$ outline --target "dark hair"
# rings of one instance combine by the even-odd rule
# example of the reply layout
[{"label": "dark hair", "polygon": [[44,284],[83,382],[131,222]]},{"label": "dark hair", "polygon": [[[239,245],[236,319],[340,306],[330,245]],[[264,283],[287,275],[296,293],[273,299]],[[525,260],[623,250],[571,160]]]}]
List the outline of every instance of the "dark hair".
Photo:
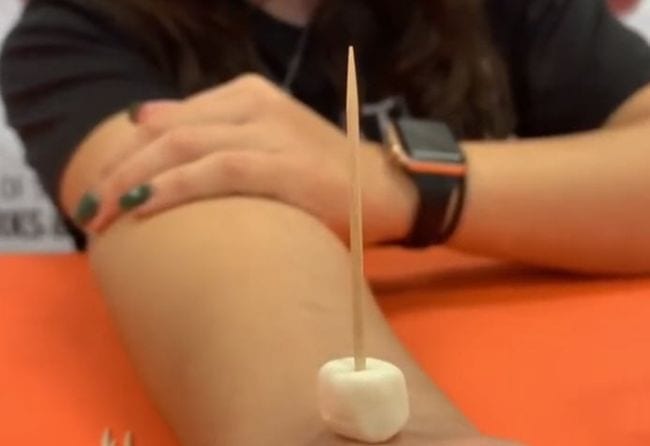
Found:
[{"label": "dark hair", "polygon": [[[412,113],[446,121],[459,137],[504,137],[510,134],[514,127],[508,80],[504,66],[492,44],[485,18],[484,4],[479,0],[323,0],[313,19],[311,35],[316,42],[314,46],[333,85],[341,92],[347,46],[351,43],[355,45],[364,64],[367,80],[378,87],[382,95],[399,93],[404,96]],[[190,93],[249,71],[260,71],[260,65],[248,28],[250,8],[244,0],[94,0],[139,39],[156,58],[155,63],[171,65],[164,68],[173,73],[185,93]]]}]

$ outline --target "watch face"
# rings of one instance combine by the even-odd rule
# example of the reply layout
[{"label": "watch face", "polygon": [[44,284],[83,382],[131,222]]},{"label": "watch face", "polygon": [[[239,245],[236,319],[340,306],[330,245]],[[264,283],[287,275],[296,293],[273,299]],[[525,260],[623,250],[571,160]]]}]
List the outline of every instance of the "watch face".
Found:
[{"label": "watch face", "polygon": [[397,125],[403,144],[403,148],[407,153],[410,158],[419,161],[425,161],[449,163],[455,163],[460,164],[464,162],[464,157],[453,135],[447,126],[441,122],[423,120],[409,119],[401,119],[397,121]]}]

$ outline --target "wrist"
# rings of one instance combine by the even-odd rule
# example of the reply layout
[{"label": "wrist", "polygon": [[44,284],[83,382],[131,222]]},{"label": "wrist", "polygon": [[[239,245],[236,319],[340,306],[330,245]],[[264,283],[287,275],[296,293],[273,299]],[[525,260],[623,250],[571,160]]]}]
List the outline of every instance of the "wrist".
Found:
[{"label": "wrist", "polygon": [[386,122],[383,128],[384,144],[392,157],[410,179],[417,192],[417,205],[411,229],[407,237],[403,238],[402,245],[411,248],[422,248],[445,243],[454,230],[459,218],[464,200],[466,167],[464,152],[450,130],[443,122],[410,118],[400,118]]},{"label": "wrist", "polygon": [[412,173],[412,178],[418,193],[418,204],[411,230],[402,244],[409,248],[426,248],[436,245],[446,244],[455,232],[464,206],[466,181],[464,177],[456,178],[417,173]]},{"label": "wrist", "polygon": [[380,144],[368,143],[369,163],[371,181],[374,186],[371,199],[379,196],[379,201],[377,205],[381,207],[382,218],[367,223],[371,231],[378,234],[370,239],[375,242],[393,242],[406,239],[411,231],[419,203],[418,192],[412,180],[388,155]]}]

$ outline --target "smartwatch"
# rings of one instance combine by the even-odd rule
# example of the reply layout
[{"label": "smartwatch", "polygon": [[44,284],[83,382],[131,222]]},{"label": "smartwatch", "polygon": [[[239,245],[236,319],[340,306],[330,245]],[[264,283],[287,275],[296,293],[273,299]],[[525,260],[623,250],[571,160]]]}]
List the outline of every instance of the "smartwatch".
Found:
[{"label": "smartwatch", "polygon": [[457,225],[462,209],[465,191],[465,178],[467,170],[464,154],[449,128],[443,122],[408,118],[399,118],[384,121],[382,125],[384,143],[392,159],[411,177],[418,191],[419,203],[411,231],[407,239],[402,242],[404,246],[415,248],[423,248],[443,243],[450,237]]}]

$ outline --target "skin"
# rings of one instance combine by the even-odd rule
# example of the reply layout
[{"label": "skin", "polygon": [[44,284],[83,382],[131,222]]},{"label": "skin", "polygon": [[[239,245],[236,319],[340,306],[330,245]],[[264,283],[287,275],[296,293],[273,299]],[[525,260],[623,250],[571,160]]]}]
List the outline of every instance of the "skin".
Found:
[{"label": "skin", "polygon": [[[467,197],[460,223],[448,245],[475,254],[499,257],[538,266],[594,274],[640,274],[650,272],[650,233],[646,230],[650,219],[649,181],[645,169],[650,156],[644,142],[650,140],[650,88],[640,90],[616,111],[602,129],[586,133],[552,138],[462,143],[468,163]],[[182,101],[146,104],[141,111],[135,132],[137,144],[126,144],[113,155],[106,151],[107,165],[99,173],[103,180],[86,185],[104,200],[100,211],[88,227],[94,234],[102,231],[121,215],[118,198],[141,183],[153,186],[154,196],[133,213],[138,217],[145,217],[186,202],[236,194],[268,197],[300,208],[317,217],[344,240],[347,230],[348,147],[342,132],[259,76],[249,75]],[[387,159],[378,144],[366,143],[362,153],[365,229],[368,244],[402,239],[409,231],[418,200],[411,181]]]},{"label": "skin", "polygon": [[[103,198],[99,213],[87,228],[91,237],[89,257],[136,366],[156,401],[184,445],[266,445],[271,437],[279,444],[304,445],[354,444],[325,431],[315,407],[315,375],[321,364],[348,351],[348,257],[344,244],[347,222],[345,203],[347,198],[347,144],[341,132],[258,76],[249,75],[182,101],[148,104],[142,109],[136,126],[122,112],[100,123],[80,145],[65,171],[60,200],[70,216],[84,192],[93,191]],[[644,170],[650,160],[644,141],[650,141],[650,92],[648,88],[640,91],[614,112],[603,129],[568,137],[501,142],[463,142],[470,172],[466,202],[460,224],[448,245],[473,253],[498,256],[531,264],[580,272],[632,274],[649,272],[650,179]],[[397,364],[406,374],[412,401],[412,416],[407,428],[391,445],[476,446],[506,444],[479,434],[414,363],[392,334],[368,290],[365,299],[368,317],[367,339],[374,355]],[[408,232],[418,202],[409,178],[385,158],[379,146],[365,142],[362,158],[366,234],[369,243],[399,239]],[[121,212],[117,203],[121,195],[143,182],[153,185],[153,197],[132,213]],[[292,10],[288,3],[269,2],[274,14],[296,20],[308,12]]]},{"label": "skin", "polygon": [[[317,412],[316,378],[319,367],[333,358],[349,355],[351,333],[349,315],[349,261],[347,251],[339,239],[316,219],[297,209],[274,201],[248,198],[197,201],[139,222],[126,218],[117,222],[92,244],[89,256],[110,309],[143,381],[184,446],[230,445],[235,446],[267,446],[271,437],[274,444],[315,446],[359,444],[333,435],[323,424]],[[480,435],[418,367],[395,338],[368,290],[364,297],[368,352],[399,366],[406,376],[411,403],[411,416],[407,427],[388,444],[408,446],[469,446],[510,444]]]}]

